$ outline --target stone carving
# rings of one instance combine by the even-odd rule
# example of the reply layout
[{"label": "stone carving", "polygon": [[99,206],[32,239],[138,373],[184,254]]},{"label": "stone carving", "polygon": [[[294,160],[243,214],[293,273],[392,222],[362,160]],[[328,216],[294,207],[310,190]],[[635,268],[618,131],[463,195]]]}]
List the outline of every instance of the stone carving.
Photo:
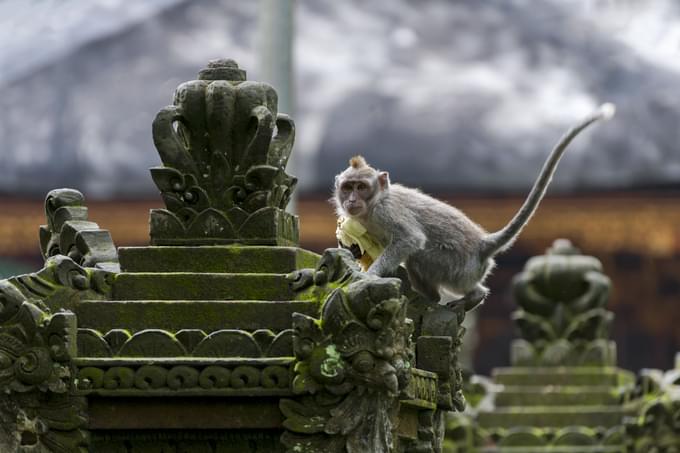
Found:
[{"label": "stone carving", "polygon": [[48,192],[45,202],[45,212],[48,224],[40,227],[40,242],[41,250],[44,260],[59,255],[67,256],[80,266],[98,268],[113,272],[119,272],[117,252],[109,232],[100,228],[97,224],[88,220],[88,209],[84,204],[84,196],[78,191],[71,189],[59,189]]},{"label": "stone carving", "polygon": [[15,285],[27,299],[42,309],[51,311],[66,310],[73,310],[74,306],[81,300],[103,300],[109,298],[115,274],[111,272],[101,269],[81,267],[70,258],[62,255],[48,257],[45,263],[45,267],[38,272],[10,278],[8,281]]},{"label": "stone carving", "polygon": [[202,430],[173,430],[160,432],[144,430],[115,430],[97,435],[93,440],[92,452],[171,452],[194,453],[281,453],[285,451],[279,440],[276,430],[220,430],[200,429]]},{"label": "stone carving", "polygon": [[293,329],[287,329],[276,334],[269,329],[261,329],[252,333],[240,330],[226,329],[213,332],[208,335],[200,329],[184,329],[174,333],[158,329],[146,329],[133,334],[123,329],[114,329],[104,334],[94,329],[80,328],[78,332],[78,354],[85,357],[141,357],[151,355],[163,357],[247,357],[252,358],[275,357],[289,357],[293,355],[292,340]]},{"label": "stone carving", "polygon": [[265,363],[252,362],[248,364],[233,364],[229,365],[217,364],[207,361],[200,363],[188,362],[184,364],[168,363],[162,360],[156,360],[152,364],[139,362],[118,364],[95,364],[87,365],[87,361],[80,361],[77,376],[77,388],[80,394],[113,394],[118,393],[147,395],[180,393],[185,391],[201,392],[201,394],[216,393],[236,396],[240,394],[251,395],[255,393],[263,395],[289,394],[290,374],[289,364],[274,365]]},{"label": "stone carving", "polygon": [[322,452],[391,452],[394,444],[393,434],[395,418],[399,408],[399,397],[408,387],[413,359],[410,337],[412,326],[406,315],[406,298],[401,294],[400,280],[376,278],[360,272],[350,253],[344,250],[326,250],[316,270],[305,270],[290,276],[294,286],[300,290],[312,283],[332,286],[324,303],[320,321],[305,315],[295,314],[293,320],[294,335],[293,339],[296,361],[293,382],[293,391],[300,398],[281,401],[280,407],[286,418],[284,425],[288,431],[281,438],[289,451]]},{"label": "stone carving", "polygon": [[633,453],[653,452],[668,453],[680,451],[680,367],[665,373],[659,370],[644,370],[640,372],[634,395],[632,395],[643,403],[636,417],[631,417],[626,420],[625,426],[628,437],[628,452]]},{"label": "stone carving", "polygon": [[583,255],[566,240],[557,240],[546,255],[532,258],[525,267],[524,271],[515,278],[514,285],[515,298],[520,308],[513,316],[522,338],[513,342],[511,355],[513,366],[591,366],[616,365],[616,345],[608,339],[608,331],[614,315],[604,308],[608,298],[610,280],[602,272],[601,263],[596,258]]},{"label": "stone carving", "polygon": [[110,297],[114,276],[118,269],[117,254],[109,233],[88,220],[83,196],[77,190],[61,189],[49,193],[45,202],[47,225],[40,227],[40,243],[45,265],[40,271],[0,281],[0,393],[3,397],[0,401],[0,451],[49,451],[69,453],[88,450],[89,436],[86,430],[86,399],[73,395],[75,371],[73,360],[76,354],[76,317],[71,311],[80,300],[103,300]]},{"label": "stone carving", "polygon": [[636,408],[628,404],[630,399],[626,395],[635,382],[632,373],[616,368],[615,344],[608,340],[608,331],[613,315],[605,309],[610,283],[597,259],[583,255],[566,240],[557,240],[546,255],[531,258],[514,282],[515,297],[520,309],[513,315],[523,339],[513,342],[511,352],[512,367],[494,368],[492,382],[473,376],[468,391],[473,408],[469,413],[475,419],[466,421],[458,416],[451,420],[448,440],[462,448],[523,453],[531,451],[570,451],[578,448],[601,452],[625,452],[626,434],[621,421]]},{"label": "stone carving", "polygon": [[153,179],[160,190],[167,209],[152,210],[150,232],[153,245],[244,243],[268,245],[295,245],[298,241],[297,217],[284,212],[297,181],[284,171],[294,143],[294,123],[288,116],[277,112],[277,94],[270,85],[246,80],[246,73],[232,60],[215,60],[199,73],[198,80],[183,83],[175,91],[174,105],[161,109],[153,123],[153,135],[163,166],[150,169]]},{"label": "stone carving", "polygon": [[0,451],[50,451],[67,453],[87,450],[88,436],[85,430],[85,400],[70,395],[73,379],[71,359],[75,352],[75,318],[72,313],[62,312],[52,315],[26,300],[23,294],[10,282],[3,280],[0,284],[0,395]]}]

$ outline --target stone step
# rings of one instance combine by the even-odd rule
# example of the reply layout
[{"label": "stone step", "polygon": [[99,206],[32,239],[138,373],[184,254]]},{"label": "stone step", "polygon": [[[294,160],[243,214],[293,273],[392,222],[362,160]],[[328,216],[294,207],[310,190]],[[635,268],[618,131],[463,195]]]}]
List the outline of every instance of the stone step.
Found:
[{"label": "stone step", "polygon": [[236,329],[250,331],[261,329],[279,331],[291,328],[292,313],[297,312],[318,318],[319,304],[314,301],[263,301],[241,300],[237,301],[207,300],[196,301],[190,300],[127,300],[125,301],[84,301],[79,303],[75,310],[78,321],[78,327],[94,329],[104,333],[113,329],[126,329],[132,333],[147,329],[160,329],[174,332],[184,329],[200,329],[207,333],[223,329]]},{"label": "stone step", "polygon": [[568,406],[615,405],[620,402],[620,397],[616,388],[604,386],[559,386],[513,387],[507,386],[501,388],[495,395],[495,403],[496,407],[519,406]]},{"label": "stone step", "polygon": [[113,300],[263,300],[268,301],[299,299],[303,297],[291,289],[289,282],[283,274],[235,274],[213,273],[178,273],[122,273],[117,275],[113,284]]},{"label": "stone step", "polygon": [[627,450],[625,445],[590,446],[575,445],[573,446],[551,446],[529,447],[524,446],[518,447],[485,447],[480,450],[481,453],[626,453]]},{"label": "stone step", "polygon": [[493,369],[492,375],[495,383],[507,386],[574,386],[608,386],[615,387],[627,384],[634,381],[634,376],[630,373],[614,367],[509,367]]},{"label": "stone step", "polygon": [[621,424],[624,413],[623,407],[617,406],[557,406],[543,407],[512,407],[496,408],[491,412],[479,412],[477,419],[478,424],[486,429],[499,427],[508,428],[521,426],[544,427],[585,426],[591,428],[603,427],[608,428]]},{"label": "stone step", "polygon": [[320,256],[307,250],[294,247],[234,246],[150,246],[148,247],[122,247],[118,249],[121,272],[185,272],[208,273],[288,273],[298,269],[315,267]]}]

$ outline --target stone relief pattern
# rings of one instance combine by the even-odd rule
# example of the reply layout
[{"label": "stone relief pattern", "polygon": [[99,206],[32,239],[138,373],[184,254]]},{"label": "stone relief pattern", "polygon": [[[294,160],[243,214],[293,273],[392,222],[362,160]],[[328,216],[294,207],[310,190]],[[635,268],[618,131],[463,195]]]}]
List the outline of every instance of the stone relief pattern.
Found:
[{"label": "stone relief pattern", "polygon": [[293,357],[292,334],[292,329],[284,330],[276,334],[270,330],[262,329],[252,332],[233,329],[224,329],[207,334],[201,329],[184,329],[177,332],[170,332],[158,329],[146,329],[133,334],[124,329],[113,329],[104,334],[94,329],[80,328],[78,332],[78,349],[80,357],[97,358],[128,357],[237,357],[259,358],[274,357]]},{"label": "stone relief pattern", "polygon": [[264,431],[226,430],[211,430],[186,430],[144,431],[140,432],[128,431],[122,433],[114,431],[94,433],[92,442],[94,452],[130,453],[147,452],[176,452],[225,453],[282,453],[286,450],[280,443],[278,434]]},{"label": "stone relief pattern", "polygon": [[203,393],[230,389],[234,394],[240,391],[246,395],[256,390],[263,394],[288,393],[291,373],[288,366],[262,364],[230,366],[206,364],[190,364],[174,365],[170,364],[148,365],[128,365],[82,366],[77,371],[77,389],[82,393],[89,393],[95,391],[123,391],[136,390],[148,395],[158,391],[171,391],[178,394],[185,390],[199,391]]},{"label": "stone relief pattern", "polygon": [[437,375],[433,373],[429,373],[425,371],[414,368],[411,369],[411,374],[405,394],[412,399],[425,401],[434,405],[438,402],[438,385]]},{"label": "stone relief pattern", "polygon": [[161,109],[153,123],[153,138],[164,166],[151,168],[151,174],[163,197],[167,210],[153,210],[151,220],[151,233],[153,244],[182,237],[190,241],[223,242],[236,239],[271,242],[272,236],[279,236],[292,244],[297,242],[297,218],[283,212],[298,181],[284,171],[293,146],[295,133],[294,123],[287,115],[277,113],[277,93],[267,84],[245,80],[247,75],[231,60],[215,60],[199,73],[199,80],[182,83],[175,91],[174,105]]},{"label": "stone relief pattern", "polygon": [[609,341],[609,328],[613,319],[613,313],[605,309],[610,287],[610,280],[602,271],[602,265],[596,258],[583,255],[566,240],[557,240],[547,254],[530,259],[523,272],[515,278],[513,286],[516,301],[520,307],[512,316],[523,339],[514,341],[512,347],[512,364],[518,366],[596,366],[615,365],[616,353],[614,344]]},{"label": "stone relief pattern", "polygon": [[361,273],[350,252],[339,249],[327,250],[316,269],[299,271],[290,276],[294,288],[301,290],[311,285],[324,286],[329,293],[325,300],[319,320],[300,314],[294,314],[294,349],[296,360],[292,388],[298,398],[281,400],[280,407],[285,417],[284,426],[287,430],[281,438],[289,452],[392,452],[394,445],[393,433],[395,420],[399,407],[399,397],[408,389],[413,353],[410,337],[413,327],[406,315],[406,298],[402,296],[399,279],[377,278]]}]

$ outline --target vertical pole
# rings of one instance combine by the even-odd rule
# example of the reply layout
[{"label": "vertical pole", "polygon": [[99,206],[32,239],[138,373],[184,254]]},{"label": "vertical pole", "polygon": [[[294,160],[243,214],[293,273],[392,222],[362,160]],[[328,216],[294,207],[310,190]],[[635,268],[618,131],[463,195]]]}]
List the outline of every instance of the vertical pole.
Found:
[{"label": "vertical pole", "polygon": [[[278,108],[279,112],[288,114],[294,117],[295,107],[293,68],[294,8],[295,0],[260,0],[260,8],[258,21],[259,55],[259,79],[272,85],[278,91]],[[287,173],[295,175],[295,154],[293,153],[287,167]],[[293,214],[296,210],[296,196],[294,193],[287,209]]]}]

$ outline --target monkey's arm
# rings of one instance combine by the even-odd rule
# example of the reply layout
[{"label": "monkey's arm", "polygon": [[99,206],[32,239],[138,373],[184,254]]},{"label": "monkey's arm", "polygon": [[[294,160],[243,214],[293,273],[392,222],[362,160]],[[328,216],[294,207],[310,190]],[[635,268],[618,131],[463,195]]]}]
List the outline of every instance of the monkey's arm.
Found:
[{"label": "monkey's arm", "polygon": [[383,252],[373,263],[368,269],[368,273],[384,277],[394,275],[399,265],[416,252],[424,248],[426,240],[425,234],[419,229],[412,229],[407,231],[403,228],[394,228],[390,243],[386,246]]}]

